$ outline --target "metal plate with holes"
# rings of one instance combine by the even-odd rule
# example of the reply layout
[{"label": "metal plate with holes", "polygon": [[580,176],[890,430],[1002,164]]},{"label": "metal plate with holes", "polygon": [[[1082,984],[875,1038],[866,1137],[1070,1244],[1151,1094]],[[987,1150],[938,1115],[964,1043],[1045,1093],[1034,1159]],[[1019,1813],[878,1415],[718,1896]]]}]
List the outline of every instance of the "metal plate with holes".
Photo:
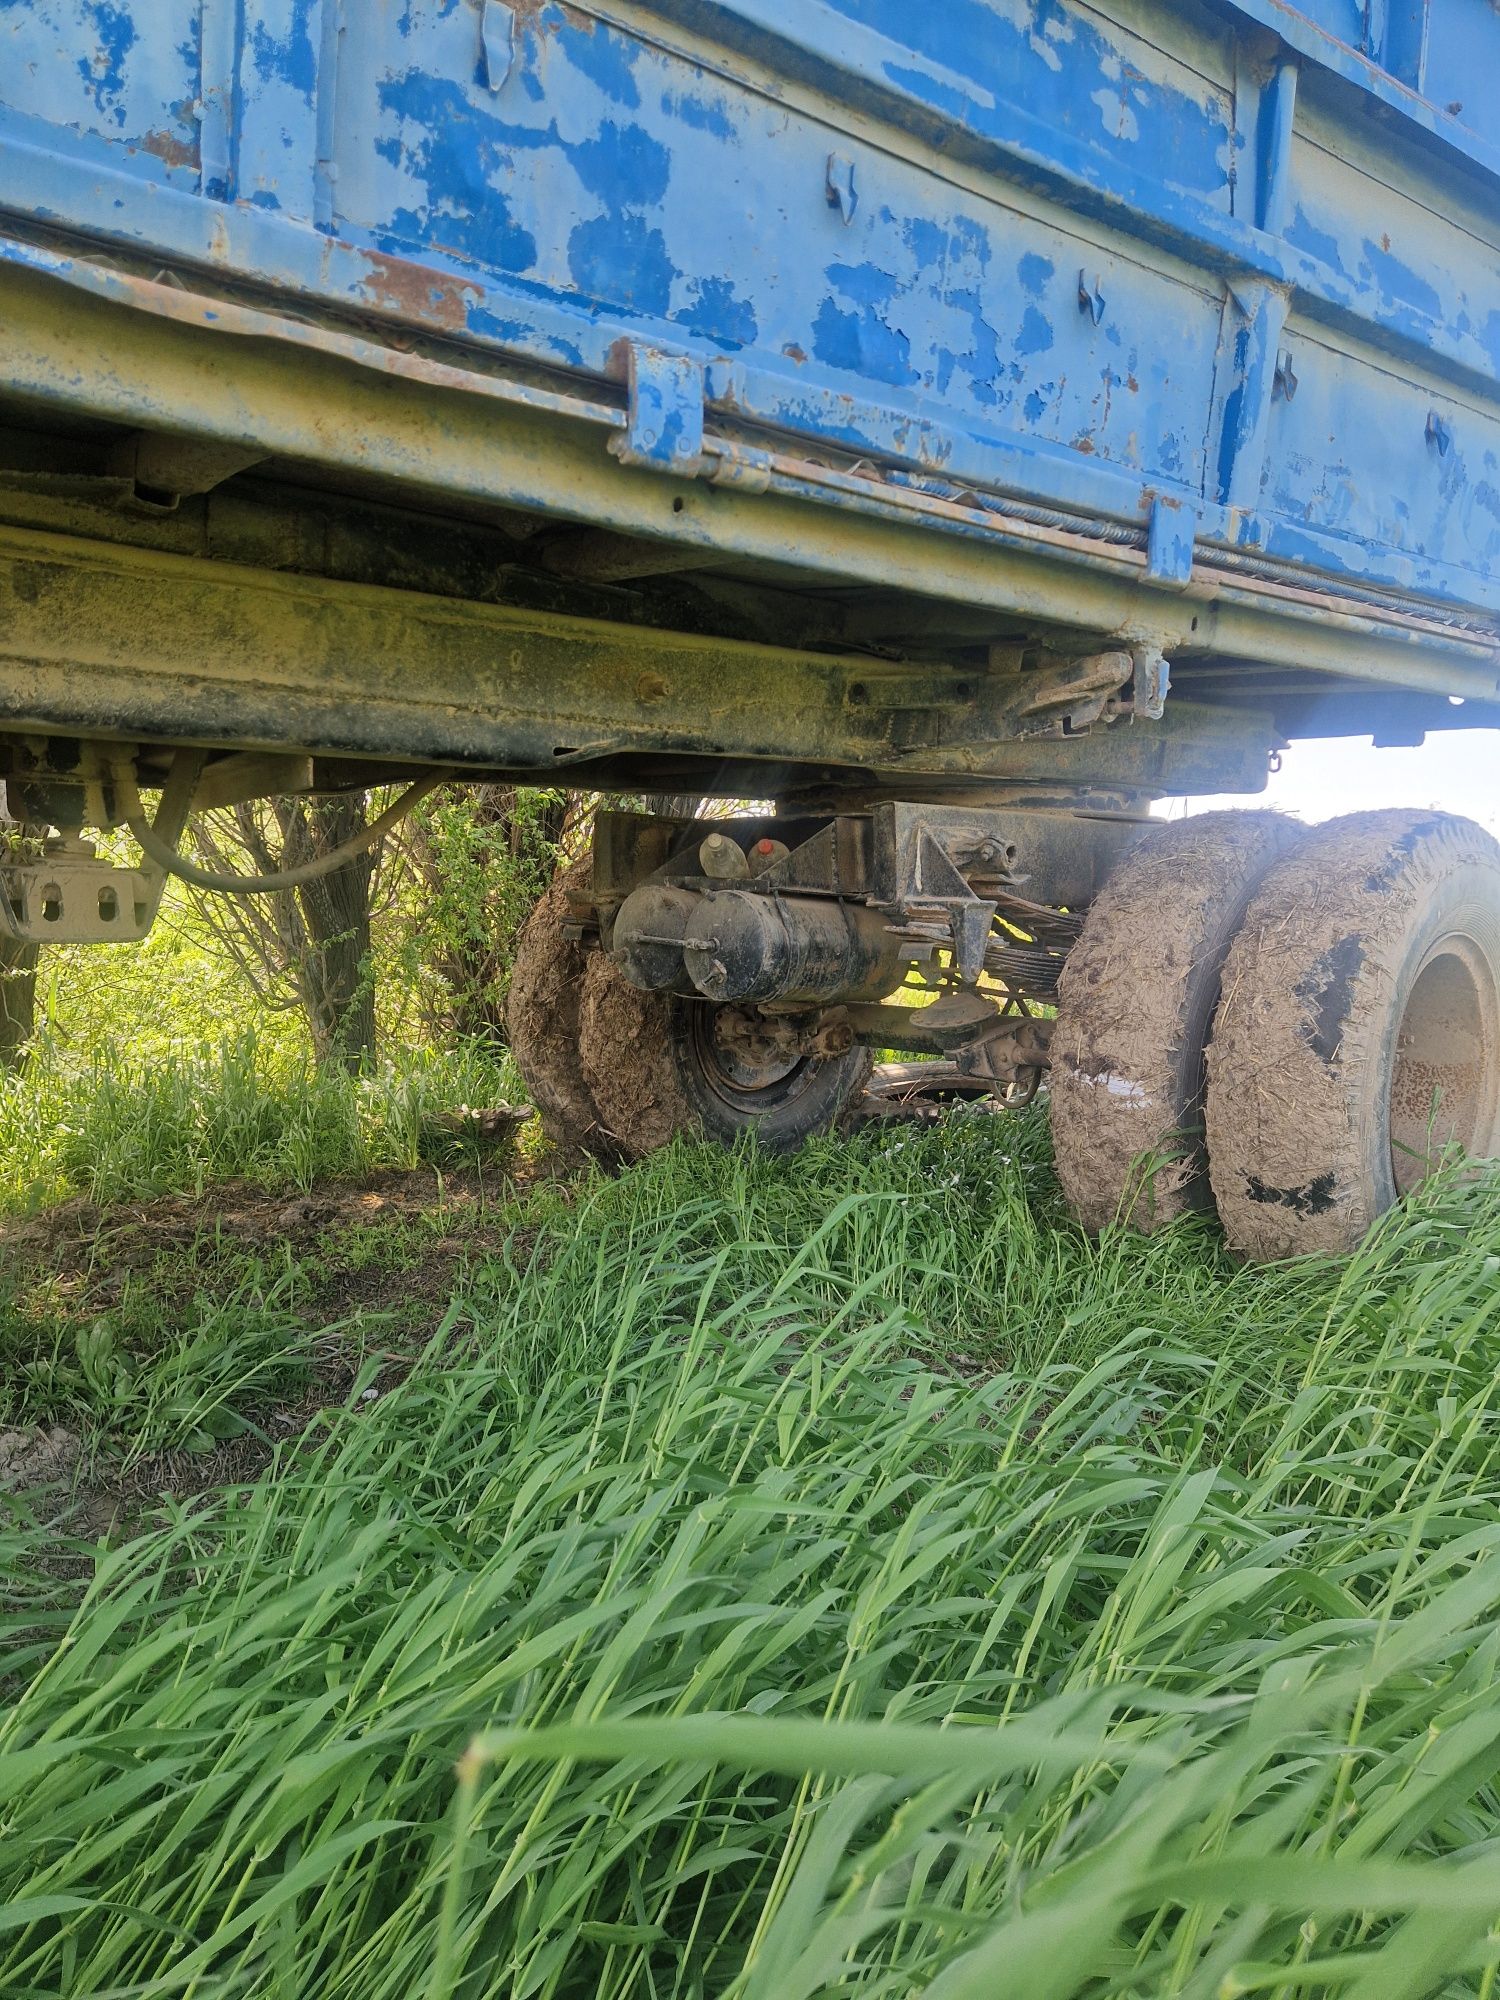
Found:
[{"label": "metal plate with holes", "polygon": [[162,879],[158,872],[117,867],[84,854],[54,853],[32,863],[14,864],[0,869],[0,930],[25,942],[42,944],[70,942],[137,942],[147,934],[161,896]]}]

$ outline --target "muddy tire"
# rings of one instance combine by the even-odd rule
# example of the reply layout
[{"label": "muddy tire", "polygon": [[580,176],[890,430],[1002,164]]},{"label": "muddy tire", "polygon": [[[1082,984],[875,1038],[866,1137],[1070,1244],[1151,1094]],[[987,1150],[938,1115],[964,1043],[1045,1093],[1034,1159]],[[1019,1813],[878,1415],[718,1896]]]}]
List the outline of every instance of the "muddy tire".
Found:
[{"label": "muddy tire", "polygon": [[856,1049],[836,1059],[805,1058],[751,1072],[718,1049],[712,1026],[719,1011],[710,1004],[668,994],[643,992],[629,985],[605,953],[597,953],[587,971],[581,1007],[580,1049],[584,1070],[604,1128],[627,1156],[638,1159],[668,1143],[678,1132],[690,1132],[728,1146],[748,1132],[770,1151],[791,1152],[813,1133],[841,1127],[860,1098],[872,1064],[867,1051]]},{"label": "muddy tire", "polygon": [[1208,1054],[1207,1128],[1214,1196],[1231,1245],[1253,1259],[1351,1250],[1381,1213],[1427,1173],[1437,1155],[1455,1141],[1476,1158],[1500,1152],[1500,844],[1471,821],[1433,812],[1387,811],[1352,815],[1317,828],[1263,879],[1225,964],[1223,997]]},{"label": "muddy tire", "polygon": [[1271,865],[1294,848],[1305,829],[1268,811],[1213,812],[1150,830],[1123,858],[1092,907],[1061,975],[1049,1089],[1056,1172],[1069,1206],[1091,1232],[1119,1217],[1148,1232],[1189,1210],[1211,1206],[1203,1134],[1204,1047],[1219,998],[1222,964],[1255,889]]},{"label": "muddy tire", "polygon": [[522,930],[514,960],[507,1010],[511,1051],[537,1107],[547,1138],[563,1153],[611,1157],[614,1151],[604,1133],[582,1064],[579,1047],[580,1006],[589,953],[563,934],[569,891],[588,887],[592,859],[587,855],[555,878]]},{"label": "muddy tire", "polygon": [[670,1047],[671,1002],[667,995],[639,990],[628,983],[605,951],[592,953],[583,984],[580,1009],[579,1048],[583,1069],[604,1131],[625,1157],[637,1160],[665,1145],[679,1132],[693,1128],[692,1106],[680,1089]]}]

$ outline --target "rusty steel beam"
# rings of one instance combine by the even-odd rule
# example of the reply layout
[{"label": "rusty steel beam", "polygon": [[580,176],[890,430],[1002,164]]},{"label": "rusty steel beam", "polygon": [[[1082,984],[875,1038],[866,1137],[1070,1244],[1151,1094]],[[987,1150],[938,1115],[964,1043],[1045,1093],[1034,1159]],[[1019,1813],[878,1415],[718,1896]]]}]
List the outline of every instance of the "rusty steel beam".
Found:
[{"label": "rusty steel beam", "polygon": [[723,763],[834,767],[898,781],[1042,778],[1160,790],[1256,789],[1264,780],[1270,725],[1259,714],[1185,707],[1162,723],[1124,720],[1076,737],[1026,736],[1036,695],[1028,677],[891,663],[681,634],[249,567],[9,527],[0,528],[0,726],[15,734],[54,733],[452,764],[538,775],[632,758],[692,759],[708,777]]}]

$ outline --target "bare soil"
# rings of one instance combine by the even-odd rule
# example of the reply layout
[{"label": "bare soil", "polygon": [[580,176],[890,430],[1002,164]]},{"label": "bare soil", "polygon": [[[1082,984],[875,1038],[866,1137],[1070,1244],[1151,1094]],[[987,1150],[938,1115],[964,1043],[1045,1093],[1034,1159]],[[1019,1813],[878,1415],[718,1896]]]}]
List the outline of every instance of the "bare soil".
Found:
[{"label": "bare soil", "polygon": [[0,1492],[28,1493],[27,1505],[72,1545],[119,1539],[141,1524],[165,1496],[179,1499],[256,1479],[279,1449],[316,1435],[323,1412],[343,1406],[371,1353],[371,1320],[379,1320],[378,1365],[364,1395],[377,1398],[403,1378],[448,1308],[465,1270],[509,1246],[513,1256],[526,1256],[529,1239],[514,1228],[518,1176],[425,1168],[379,1172],[359,1182],[329,1183],[298,1197],[243,1184],[223,1184],[196,1198],[172,1196],[105,1209],[79,1199],[35,1217],[0,1223],[0,1257],[13,1284],[44,1283],[80,1326],[118,1305],[130,1284],[150,1283],[167,1308],[179,1290],[186,1302],[226,1267],[243,1270],[243,1256],[289,1249],[295,1259],[307,1322],[329,1326],[329,1337],[317,1345],[313,1371],[294,1399],[255,1411],[255,1427],[207,1452],[171,1451],[120,1466],[60,1422],[0,1429]]}]

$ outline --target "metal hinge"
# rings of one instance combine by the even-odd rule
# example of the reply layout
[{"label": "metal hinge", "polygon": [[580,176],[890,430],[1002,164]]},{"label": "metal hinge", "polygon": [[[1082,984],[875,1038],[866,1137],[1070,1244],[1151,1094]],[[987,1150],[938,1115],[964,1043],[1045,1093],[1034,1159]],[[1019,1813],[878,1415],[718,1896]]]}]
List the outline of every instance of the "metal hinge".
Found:
[{"label": "metal hinge", "polygon": [[1077,295],[1080,312],[1087,314],[1095,326],[1101,324],[1107,309],[1107,301],[1103,293],[1101,276],[1096,273],[1091,279],[1085,267],[1079,271],[1078,278]]},{"label": "metal hinge", "polygon": [[1200,509],[1191,501],[1158,495],[1152,502],[1148,532],[1147,573],[1154,582],[1184,589],[1192,579],[1195,542],[1200,522]]},{"label": "metal hinge", "polygon": [[834,152],[828,156],[826,167],[825,192],[828,205],[837,209],[845,226],[852,223],[858,204],[853,160],[848,157]]},{"label": "metal hinge", "polygon": [[1169,690],[1171,669],[1160,645],[1148,640],[1133,645],[1132,713],[1137,720],[1158,720],[1162,717]]},{"label": "metal hinge", "polygon": [[610,440],[609,449],[625,465],[694,478],[704,467],[704,373],[702,364],[690,356],[671,353],[635,341],[618,341],[611,353],[611,375],[625,382],[628,396],[626,428]]}]

